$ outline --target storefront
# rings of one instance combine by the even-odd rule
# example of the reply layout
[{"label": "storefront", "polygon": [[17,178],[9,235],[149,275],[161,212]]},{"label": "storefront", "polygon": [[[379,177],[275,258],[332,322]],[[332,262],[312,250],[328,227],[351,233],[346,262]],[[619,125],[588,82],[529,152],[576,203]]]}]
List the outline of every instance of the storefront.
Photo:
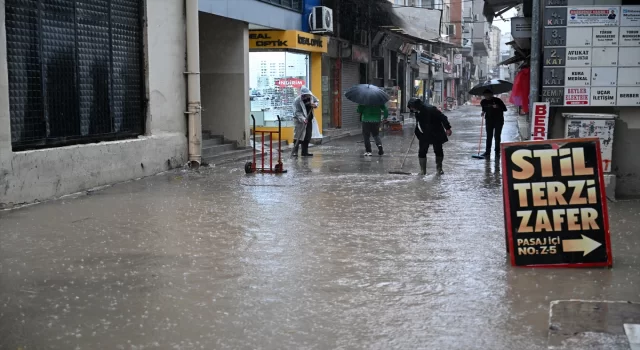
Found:
[{"label": "storefront", "polygon": [[[327,52],[328,38],[294,30],[285,31],[267,30],[259,31],[249,31],[249,45],[250,113],[256,118],[256,126],[258,130],[277,130],[277,115],[282,119],[282,138],[291,142],[293,138],[293,121],[294,107],[293,103],[296,97],[300,95],[300,89],[304,86],[308,87],[318,99],[320,104],[314,115],[319,131],[322,132],[322,54]],[[247,116],[251,124],[251,115]]]}]

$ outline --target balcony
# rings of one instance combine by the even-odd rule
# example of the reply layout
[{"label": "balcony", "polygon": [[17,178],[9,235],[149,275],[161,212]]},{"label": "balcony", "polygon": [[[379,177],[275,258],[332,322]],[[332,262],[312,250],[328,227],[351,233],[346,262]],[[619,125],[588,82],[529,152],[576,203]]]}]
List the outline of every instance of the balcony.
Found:
[{"label": "balcony", "polygon": [[489,24],[486,22],[474,22],[473,32],[474,34],[472,40],[474,53],[473,51],[473,56],[481,57],[488,56],[490,49],[490,42],[489,38],[490,28]]}]

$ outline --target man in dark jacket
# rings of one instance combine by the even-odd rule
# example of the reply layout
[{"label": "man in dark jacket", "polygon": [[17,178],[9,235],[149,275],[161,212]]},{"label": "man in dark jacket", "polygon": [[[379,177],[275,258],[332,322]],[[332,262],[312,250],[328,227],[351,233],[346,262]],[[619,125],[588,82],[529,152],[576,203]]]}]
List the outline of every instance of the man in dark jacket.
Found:
[{"label": "man in dark jacket", "polygon": [[493,92],[488,89],[483,92],[484,99],[481,101],[482,115],[485,119],[486,131],[486,151],[483,155],[486,159],[491,157],[492,140],[495,139],[495,151],[496,159],[500,159],[500,150],[501,134],[504,123],[504,112],[508,110],[504,103],[500,98],[494,97]]},{"label": "man in dark jacket", "polygon": [[437,174],[443,174],[442,162],[444,157],[443,146],[448,140],[448,136],[451,136],[452,132],[448,119],[443,113],[434,106],[423,103],[420,99],[412,98],[408,103],[408,108],[415,113],[416,121],[416,127],[414,132],[419,140],[419,152],[418,154],[422,175],[426,175],[426,156],[430,145],[433,145],[433,149],[436,156]]}]

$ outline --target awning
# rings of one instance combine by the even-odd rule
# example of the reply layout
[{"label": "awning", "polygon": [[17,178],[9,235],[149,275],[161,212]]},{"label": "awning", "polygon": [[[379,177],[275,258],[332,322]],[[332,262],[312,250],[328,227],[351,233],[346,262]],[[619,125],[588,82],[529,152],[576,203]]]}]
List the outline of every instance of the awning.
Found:
[{"label": "awning", "polygon": [[437,42],[440,37],[440,27],[442,11],[424,8],[408,7],[394,7],[389,1],[385,1],[379,4],[389,15],[389,23],[380,27],[387,31],[400,36],[409,42],[414,43],[429,43]]},{"label": "awning", "polygon": [[524,0],[484,0],[483,14],[489,24],[492,24],[494,18],[500,16],[507,11],[512,8],[524,2]]},{"label": "awning", "polygon": [[499,65],[509,65],[523,61],[527,59],[529,57],[524,57],[520,55],[516,54],[515,56],[508,58],[498,64]]}]

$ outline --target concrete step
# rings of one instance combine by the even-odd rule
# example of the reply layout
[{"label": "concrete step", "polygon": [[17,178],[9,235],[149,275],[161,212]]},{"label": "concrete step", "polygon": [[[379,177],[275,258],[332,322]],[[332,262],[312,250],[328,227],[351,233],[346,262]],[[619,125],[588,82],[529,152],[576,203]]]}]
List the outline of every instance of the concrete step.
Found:
[{"label": "concrete step", "polygon": [[[203,163],[211,165],[220,164],[226,162],[243,160],[248,161],[252,160],[253,153],[253,149],[249,147],[245,148],[240,148],[220,153],[202,158]],[[256,156],[260,158],[261,154],[259,151]]]},{"label": "concrete step", "polygon": [[221,144],[213,145],[206,147],[202,146],[202,158],[207,157],[214,156],[218,154],[226,152],[231,151],[237,148],[235,144],[231,143],[226,143],[228,144]]},{"label": "concrete step", "polygon": [[224,140],[222,136],[217,136],[208,138],[204,138],[204,136],[203,134],[202,147],[204,148],[212,146],[219,145],[224,143]]}]

